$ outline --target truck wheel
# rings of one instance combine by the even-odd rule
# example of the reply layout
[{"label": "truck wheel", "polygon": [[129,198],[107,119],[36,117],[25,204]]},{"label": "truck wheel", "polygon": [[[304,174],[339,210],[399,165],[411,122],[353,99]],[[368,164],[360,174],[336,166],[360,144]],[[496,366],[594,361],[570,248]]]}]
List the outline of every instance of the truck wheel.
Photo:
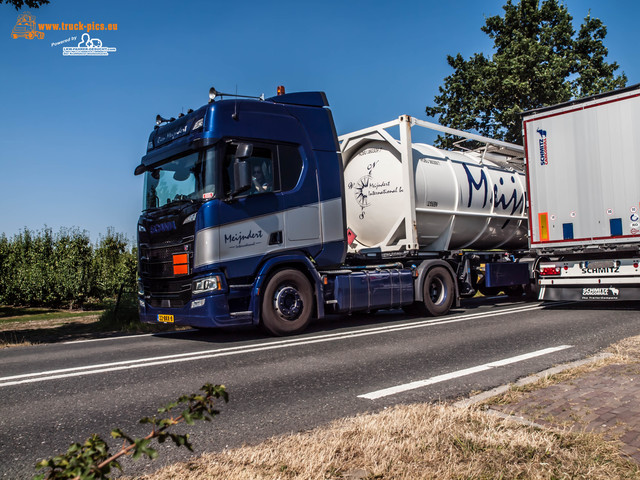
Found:
[{"label": "truck wheel", "polygon": [[432,316],[439,316],[448,313],[453,303],[454,295],[455,291],[452,278],[448,271],[443,267],[438,266],[430,270],[427,274],[424,281],[423,291],[424,305],[426,312]]},{"label": "truck wheel", "polygon": [[309,281],[303,273],[297,270],[288,269],[276,272],[268,281],[262,300],[262,324],[267,331],[276,336],[288,335],[301,332],[307,327],[311,319],[313,307],[313,292]]},{"label": "truck wheel", "polygon": [[526,299],[529,300],[538,300],[539,293],[540,289],[539,285],[537,283],[537,278],[533,279],[528,285],[525,286],[525,291]]},{"label": "truck wheel", "polygon": [[515,286],[510,286],[505,288],[505,293],[511,298],[519,298],[523,295],[525,290],[523,285],[513,285]]}]

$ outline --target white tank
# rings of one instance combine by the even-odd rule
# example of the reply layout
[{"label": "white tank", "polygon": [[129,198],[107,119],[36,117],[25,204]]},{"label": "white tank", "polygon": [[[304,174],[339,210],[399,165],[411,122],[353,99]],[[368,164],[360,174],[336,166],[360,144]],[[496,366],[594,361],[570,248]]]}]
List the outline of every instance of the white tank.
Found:
[{"label": "white tank", "polygon": [[525,175],[509,167],[501,167],[485,159],[479,153],[446,151],[425,144],[413,143],[403,151],[411,153],[413,174],[405,171],[402,142],[390,143],[393,139],[386,135],[386,140],[370,140],[361,137],[357,144],[343,150],[343,155],[347,226],[354,235],[350,234],[352,252],[370,249],[385,251],[413,250],[436,251],[465,249],[486,250],[527,248]]}]

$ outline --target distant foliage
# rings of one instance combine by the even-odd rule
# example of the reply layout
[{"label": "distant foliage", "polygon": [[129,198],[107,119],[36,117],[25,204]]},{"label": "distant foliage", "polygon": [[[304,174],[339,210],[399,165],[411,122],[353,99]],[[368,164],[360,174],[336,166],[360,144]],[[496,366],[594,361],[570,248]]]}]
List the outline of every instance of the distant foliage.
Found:
[{"label": "distant foliage", "polygon": [[[556,104],[574,99],[624,87],[628,78],[623,73],[616,75],[619,65],[615,62],[609,63],[606,59],[608,51],[604,44],[607,28],[600,19],[587,15],[577,33],[572,26],[573,19],[565,5],[557,0],[508,0],[503,7],[504,16],[485,17],[485,25],[480,29],[494,41],[494,52],[490,57],[478,52],[466,60],[460,53],[446,58],[454,72],[445,78],[433,105],[426,108],[427,116],[437,117],[442,125],[468,131],[476,131],[485,136],[517,143],[522,143],[520,115],[523,111]],[[448,136],[438,138],[438,145],[448,148],[452,147],[454,141]]]},{"label": "distant foliage", "polygon": [[112,229],[108,229],[106,235],[100,236],[93,253],[94,281],[92,295],[101,300],[106,297],[110,297],[117,293],[122,284],[134,291],[137,278],[137,254],[135,247],[131,250],[125,235],[116,232]]},{"label": "distant foliage", "polygon": [[49,0],[0,0],[0,4],[4,3],[12,6],[18,11],[22,9],[25,6],[29,8],[38,8],[43,5],[49,4]]},{"label": "distant foliage", "polygon": [[100,237],[96,245],[92,245],[87,232],[76,229],[62,229],[55,235],[49,227],[41,231],[33,231],[26,229],[9,239],[4,234],[0,235],[0,304],[54,307],[81,307],[89,297],[101,299],[117,296],[121,288],[135,292],[137,257],[135,248],[130,248],[125,236],[109,229],[105,235]]}]

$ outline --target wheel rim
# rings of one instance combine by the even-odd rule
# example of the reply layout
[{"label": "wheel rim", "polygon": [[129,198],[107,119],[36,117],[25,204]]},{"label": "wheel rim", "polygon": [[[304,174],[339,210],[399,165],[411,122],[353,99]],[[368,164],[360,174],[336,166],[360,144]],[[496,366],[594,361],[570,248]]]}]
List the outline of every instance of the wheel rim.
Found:
[{"label": "wheel rim", "polygon": [[295,287],[286,285],[288,286],[282,286],[277,289],[274,295],[274,303],[275,309],[282,318],[292,321],[297,319],[303,310],[303,301],[298,291]]},{"label": "wheel rim", "polygon": [[429,296],[431,301],[434,305],[438,305],[442,303],[446,297],[446,286],[442,279],[438,277],[434,277],[431,281],[429,287]]}]

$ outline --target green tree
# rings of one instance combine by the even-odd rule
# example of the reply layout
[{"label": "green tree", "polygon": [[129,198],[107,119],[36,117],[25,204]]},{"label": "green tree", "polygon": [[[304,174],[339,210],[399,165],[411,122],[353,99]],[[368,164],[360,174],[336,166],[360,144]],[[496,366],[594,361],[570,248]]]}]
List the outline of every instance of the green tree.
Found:
[{"label": "green tree", "polygon": [[0,0],[0,4],[5,3],[14,7],[18,11],[24,7],[25,5],[29,8],[38,8],[43,5],[49,4],[49,0]]},{"label": "green tree", "polygon": [[91,271],[93,251],[87,231],[80,231],[76,229],[61,229],[56,237],[54,255],[54,272],[57,298],[59,303],[68,304],[70,308],[82,306],[91,289]]},{"label": "green tree", "polygon": [[101,300],[106,297],[111,297],[118,294],[122,286],[134,292],[136,288],[136,280],[137,256],[135,251],[128,248],[128,241],[125,235],[116,232],[110,227],[104,236],[100,234],[94,253],[93,265],[94,279],[94,288],[93,295]]},{"label": "green tree", "polygon": [[75,228],[69,229],[63,228],[55,234],[46,226],[42,231],[32,231],[26,228],[10,239],[0,233],[0,304],[23,306],[43,306],[57,308],[65,306],[70,308],[81,307],[88,297],[107,298],[120,298],[123,293],[136,295],[137,251],[129,247],[126,237],[110,228],[105,236],[101,235],[95,247],[90,242],[88,232]]},{"label": "green tree", "polygon": [[[461,54],[447,56],[447,62],[455,71],[445,78],[433,105],[426,108],[427,115],[438,119],[441,124],[458,129],[476,131],[485,136],[522,144],[520,115],[523,111],[564,102],[576,98],[625,87],[627,79],[625,74],[615,75],[619,67],[617,63],[607,63],[606,58],[608,52],[603,42],[607,31],[602,21],[588,14],[577,34],[572,25],[573,18],[565,6],[554,0],[522,0],[515,2],[507,0],[503,16],[487,17],[481,30],[493,40],[495,51],[490,58],[478,52],[466,61]],[[443,147],[452,147],[452,138],[438,136],[438,144]]]}]

